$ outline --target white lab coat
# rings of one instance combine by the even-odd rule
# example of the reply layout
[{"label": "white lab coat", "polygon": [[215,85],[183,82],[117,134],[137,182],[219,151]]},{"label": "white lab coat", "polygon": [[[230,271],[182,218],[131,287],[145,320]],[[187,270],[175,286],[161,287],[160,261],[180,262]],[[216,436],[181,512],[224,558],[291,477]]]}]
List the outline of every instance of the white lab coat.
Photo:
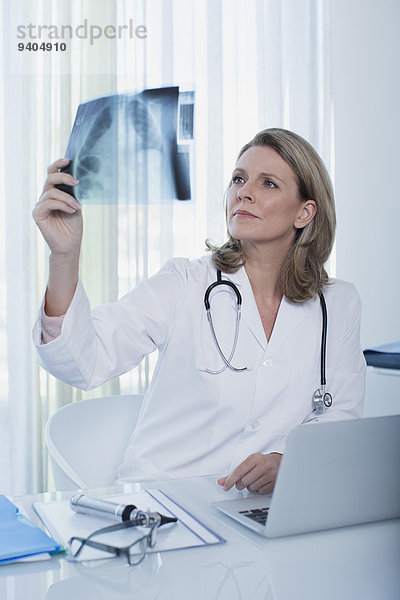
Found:
[{"label": "white lab coat", "polygon": [[[243,297],[242,318],[236,352],[231,364],[238,367],[248,367],[248,371],[237,373],[228,369],[217,375],[207,373],[204,369],[216,370],[223,365],[212,338],[203,301],[205,290],[216,278],[216,270],[207,256],[197,260],[171,259],[159,273],[142,283],[116,303],[101,306],[91,312],[87,297],[80,282],[64,320],[61,335],[47,344],[40,345],[40,318],[33,329],[42,366],[60,379],[83,390],[94,387],[135,367],[146,354],[158,349],[159,355],[153,378],[145,397],[137,425],[131,437],[119,475],[118,482],[139,479],[198,476],[208,474],[227,473],[252,453],[284,452],[286,436],[294,426],[314,420],[337,420],[361,416],[364,395],[365,365],[359,341],[360,315],[359,296],[352,284],[336,280],[324,290],[328,314],[327,357],[327,389],[333,396],[333,406],[320,416],[312,412],[312,395],[320,385],[320,356],[322,315],[319,299],[295,305],[283,297],[271,338],[267,342],[252,290],[244,267],[234,274],[223,276],[236,284]],[[235,330],[236,296],[227,286],[220,286],[212,293],[211,304],[214,323],[219,342],[226,356],[230,354]]]}]

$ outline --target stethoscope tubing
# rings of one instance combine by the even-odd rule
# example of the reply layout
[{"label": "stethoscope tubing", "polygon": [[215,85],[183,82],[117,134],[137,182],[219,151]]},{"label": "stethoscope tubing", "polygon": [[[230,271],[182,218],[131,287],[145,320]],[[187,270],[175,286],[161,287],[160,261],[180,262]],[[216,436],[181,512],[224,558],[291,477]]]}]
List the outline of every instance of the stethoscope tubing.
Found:
[{"label": "stethoscope tubing", "polygon": [[327,334],[327,309],[324,294],[320,291],[319,296],[322,313],[322,323],[321,346],[320,374],[321,382],[321,386],[323,389],[326,385],[326,356]]},{"label": "stethoscope tubing", "polygon": [[[217,269],[217,280],[207,287],[204,297],[204,303],[211,332],[213,339],[219,354],[224,364],[222,368],[218,370],[205,369],[206,372],[210,374],[219,374],[225,371],[227,368],[235,372],[239,372],[248,371],[247,367],[239,368],[234,367],[231,362],[236,350],[238,338],[241,314],[242,297],[236,285],[232,282],[228,280],[222,280],[221,270]],[[234,340],[230,354],[228,358],[224,355],[217,338],[212,318],[209,298],[212,290],[221,285],[226,285],[232,289],[236,295],[236,320]]]},{"label": "stethoscope tubing", "polygon": [[[221,369],[213,371],[205,368],[206,372],[212,374],[219,374],[226,370],[227,368],[235,372],[242,372],[250,370],[246,367],[240,368],[234,367],[231,363],[236,350],[241,316],[242,298],[237,286],[232,282],[228,280],[222,280],[222,272],[217,268],[217,280],[209,285],[205,291],[204,302],[208,320],[213,339],[224,365]],[[236,308],[237,314],[234,340],[230,354],[227,359],[224,354],[218,341],[212,319],[210,303],[210,294],[216,287],[221,285],[225,285],[231,288],[234,292],[236,296]],[[322,319],[320,371],[320,376],[321,388],[315,392],[314,396],[314,408],[320,412],[326,408],[330,407],[332,403],[332,397],[329,393],[325,391],[326,385],[326,359],[327,337],[327,327],[328,319],[326,302],[323,292],[319,292],[319,296],[322,315]],[[321,402],[315,402],[317,395],[320,398]]]},{"label": "stethoscope tubing", "polygon": [[215,287],[222,285],[226,285],[230,287],[235,292],[237,300],[237,307],[242,306],[242,298],[240,293],[236,285],[232,282],[228,280],[222,280],[222,275],[220,270],[218,268],[217,273],[217,280],[211,284],[206,290],[204,297],[204,302],[207,313],[209,313],[210,309],[210,304],[209,300],[210,294]]}]

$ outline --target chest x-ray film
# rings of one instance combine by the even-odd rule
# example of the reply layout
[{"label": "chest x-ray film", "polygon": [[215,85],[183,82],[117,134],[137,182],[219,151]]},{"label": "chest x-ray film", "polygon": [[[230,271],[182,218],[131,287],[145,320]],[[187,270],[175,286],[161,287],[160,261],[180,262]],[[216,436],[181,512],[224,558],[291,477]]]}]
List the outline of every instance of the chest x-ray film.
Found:
[{"label": "chest x-ray film", "polygon": [[119,203],[160,204],[175,200],[186,201],[191,199],[190,175],[193,138],[194,92],[182,92],[176,87],[145,90],[135,94],[123,93],[98,98],[79,105],[65,155],[72,160],[65,170],[78,179],[79,183],[75,187],[56,186],[73,195],[83,204],[115,204]]}]

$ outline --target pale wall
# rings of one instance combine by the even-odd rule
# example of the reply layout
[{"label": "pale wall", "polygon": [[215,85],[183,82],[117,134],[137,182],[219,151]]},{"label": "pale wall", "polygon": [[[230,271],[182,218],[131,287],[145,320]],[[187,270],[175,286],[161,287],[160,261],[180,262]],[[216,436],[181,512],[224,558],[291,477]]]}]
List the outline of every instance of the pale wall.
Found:
[{"label": "pale wall", "polygon": [[[363,304],[362,347],[400,340],[400,78],[400,4],[399,0],[331,0],[333,93],[335,121],[335,185],[338,219],[337,242],[337,277],[355,282]],[[366,414],[400,412],[400,377],[388,377],[368,372]]]}]

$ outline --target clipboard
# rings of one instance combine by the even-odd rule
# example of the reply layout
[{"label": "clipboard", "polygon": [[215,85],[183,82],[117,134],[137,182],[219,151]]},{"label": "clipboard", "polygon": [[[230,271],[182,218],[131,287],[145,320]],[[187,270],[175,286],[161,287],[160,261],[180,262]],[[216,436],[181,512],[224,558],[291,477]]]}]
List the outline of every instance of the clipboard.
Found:
[{"label": "clipboard", "polygon": [[[160,489],[150,489],[127,494],[108,496],[107,500],[123,504],[133,504],[146,511],[148,510],[176,517],[178,522],[160,527],[157,533],[156,545],[148,551],[149,553],[196,547],[227,542],[220,536]],[[69,501],[35,502],[33,507],[51,534],[61,541],[66,547],[70,538],[74,536],[86,537],[95,531],[113,522],[107,519],[76,513],[71,509]],[[88,548],[82,557],[74,560],[83,561],[109,558],[101,551]],[[113,545],[125,545],[115,538]],[[67,554],[66,559],[73,560],[71,556]],[[122,537],[126,531],[120,534]]]}]

